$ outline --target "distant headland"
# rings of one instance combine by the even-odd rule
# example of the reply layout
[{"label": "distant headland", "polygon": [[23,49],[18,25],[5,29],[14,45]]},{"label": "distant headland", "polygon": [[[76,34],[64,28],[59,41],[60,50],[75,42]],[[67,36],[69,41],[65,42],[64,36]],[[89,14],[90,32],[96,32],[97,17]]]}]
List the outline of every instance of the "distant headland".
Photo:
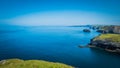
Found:
[{"label": "distant headland", "polygon": [[117,53],[120,53],[120,26],[118,25],[87,25],[85,26],[80,26],[83,27],[89,27],[91,29],[96,30],[96,31],[101,33],[99,36],[95,37],[92,39],[91,38],[91,42],[86,46],[78,46],[81,48],[87,47],[94,48],[101,48],[105,50],[106,51]]}]

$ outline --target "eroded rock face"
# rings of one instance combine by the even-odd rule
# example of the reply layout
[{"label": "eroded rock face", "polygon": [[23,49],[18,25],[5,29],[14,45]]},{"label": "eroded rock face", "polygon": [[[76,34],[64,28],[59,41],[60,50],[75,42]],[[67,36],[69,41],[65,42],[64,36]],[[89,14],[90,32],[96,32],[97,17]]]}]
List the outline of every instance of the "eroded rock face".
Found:
[{"label": "eroded rock face", "polygon": [[98,32],[103,33],[113,33],[120,34],[120,26],[103,26],[99,27],[100,28],[96,31]]},{"label": "eroded rock face", "polygon": [[113,32],[116,33],[120,34],[120,26],[115,26]]},{"label": "eroded rock face", "polygon": [[0,64],[5,64],[6,62],[6,60],[2,60],[1,59]]},{"label": "eroded rock face", "polygon": [[111,42],[106,40],[97,40],[93,41],[89,44],[97,46],[100,47],[98,46],[106,48],[109,47],[119,47],[120,49],[120,43]]},{"label": "eroded rock face", "polygon": [[104,33],[105,33],[107,32],[101,29],[100,29],[98,30],[97,31],[97,32]]},{"label": "eroded rock face", "polygon": [[90,45],[94,46],[99,47],[106,50],[111,52],[115,52],[120,53],[120,43],[116,42],[113,42],[109,40],[97,40],[91,39],[91,41],[89,45]]}]

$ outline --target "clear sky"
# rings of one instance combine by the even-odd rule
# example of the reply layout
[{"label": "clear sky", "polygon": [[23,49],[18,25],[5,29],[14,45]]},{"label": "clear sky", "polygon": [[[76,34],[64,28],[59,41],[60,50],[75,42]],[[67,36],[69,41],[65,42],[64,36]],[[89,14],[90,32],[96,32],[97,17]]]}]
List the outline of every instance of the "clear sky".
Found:
[{"label": "clear sky", "polygon": [[23,25],[32,25],[30,26],[37,25],[76,25],[93,24],[115,24],[119,25],[120,23],[120,0],[0,0],[0,23],[5,24]]}]

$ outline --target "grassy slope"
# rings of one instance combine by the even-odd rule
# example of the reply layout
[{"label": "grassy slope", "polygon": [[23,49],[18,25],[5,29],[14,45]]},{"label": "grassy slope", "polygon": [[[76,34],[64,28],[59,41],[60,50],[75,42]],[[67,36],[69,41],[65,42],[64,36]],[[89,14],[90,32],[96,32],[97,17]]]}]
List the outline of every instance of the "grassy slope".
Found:
[{"label": "grassy slope", "polygon": [[70,66],[60,63],[56,63],[50,62],[39,60],[26,60],[26,61],[18,59],[9,59],[4,62],[6,63],[0,63],[0,68],[72,68],[74,67]]},{"label": "grassy slope", "polygon": [[113,42],[117,42],[118,43],[119,42],[120,44],[120,34],[101,34],[101,35],[95,38],[94,40],[109,40]]}]

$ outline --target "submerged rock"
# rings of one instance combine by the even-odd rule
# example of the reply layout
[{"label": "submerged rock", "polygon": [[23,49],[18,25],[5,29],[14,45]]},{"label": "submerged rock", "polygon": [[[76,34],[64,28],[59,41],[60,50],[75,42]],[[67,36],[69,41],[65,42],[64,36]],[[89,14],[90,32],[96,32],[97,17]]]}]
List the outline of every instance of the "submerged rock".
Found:
[{"label": "submerged rock", "polygon": [[83,45],[79,45],[78,47],[83,48],[88,48],[89,46],[88,45],[84,45],[83,47]]},{"label": "submerged rock", "polygon": [[96,46],[88,45],[83,45],[85,46],[80,45],[77,47],[81,48],[85,48],[94,47]]}]

